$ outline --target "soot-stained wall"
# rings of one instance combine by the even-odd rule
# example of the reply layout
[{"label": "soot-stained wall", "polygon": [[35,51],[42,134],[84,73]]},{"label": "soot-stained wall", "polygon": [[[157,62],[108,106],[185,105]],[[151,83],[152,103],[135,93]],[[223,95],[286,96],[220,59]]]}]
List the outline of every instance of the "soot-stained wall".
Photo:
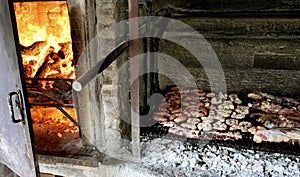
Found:
[{"label": "soot-stained wall", "polygon": [[[300,19],[296,14],[300,8],[299,1],[259,1],[255,2],[246,0],[228,1],[219,0],[213,1],[184,1],[171,0],[167,1],[152,1],[153,14],[163,11],[169,12],[172,18],[180,21],[190,26],[204,36],[216,53],[224,71],[226,81],[227,91],[241,93],[258,90],[280,95],[299,95],[300,81],[300,59],[299,55]],[[167,54],[175,58],[183,64],[190,72],[195,79],[198,86],[205,89],[210,89],[209,81],[202,65],[186,50],[177,44],[162,40],[159,43],[159,52]],[[157,61],[160,70],[167,70],[170,74],[175,76],[182,74],[180,70],[174,70],[166,64],[164,57],[160,57]],[[160,88],[164,90],[168,85],[172,84],[171,79],[161,75],[159,77]],[[187,34],[183,33],[177,37],[185,39]],[[181,82],[183,86],[187,84],[184,78]],[[191,44],[186,45],[194,45],[190,40]]]}]

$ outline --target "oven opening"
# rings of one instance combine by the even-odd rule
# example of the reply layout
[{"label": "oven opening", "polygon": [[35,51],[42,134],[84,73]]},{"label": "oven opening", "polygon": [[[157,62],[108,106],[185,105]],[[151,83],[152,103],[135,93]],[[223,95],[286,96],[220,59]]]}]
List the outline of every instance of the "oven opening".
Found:
[{"label": "oven opening", "polygon": [[67,5],[66,1],[45,1],[41,2],[15,2],[14,5],[19,41],[20,50],[23,66],[24,75],[28,96],[28,101],[30,105],[30,111],[34,132],[34,136],[36,147],[38,153],[46,153],[48,154],[60,152],[71,152],[78,147],[80,140],[80,136],[78,119],[74,105],[74,100],[72,96],[72,82],[75,77],[75,61],[73,57],[71,33],[70,24]]}]

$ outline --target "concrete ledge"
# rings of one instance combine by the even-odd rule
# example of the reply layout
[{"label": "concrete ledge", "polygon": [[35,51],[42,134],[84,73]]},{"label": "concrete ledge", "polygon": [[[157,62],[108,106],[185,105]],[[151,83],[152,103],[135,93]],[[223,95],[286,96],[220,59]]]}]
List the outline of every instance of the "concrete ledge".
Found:
[{"label": "concrete ledge", "polygon": [[58,164],[67,164],[83,166],[88,167],[98,167],[98,163],[97,158],[92,157],[80,156],[73,158],[63,157],[59,157],[44,155],[38,155],[38,160],[39,164],[57,165]]},{"label": "concrete ledge", "polygon": [[50,174],[63,176],[74,177],[111,177],[115,176],[130,177],[155,177],[155,175],[145,169],[140,168],[137,164],[125,162],[119,162],[114,164],[108,165],[102,164],[99,162],[97,162],[93,159],[79,159],[59,157],[47,156],[42,155],[38,155],[40,172]]}]

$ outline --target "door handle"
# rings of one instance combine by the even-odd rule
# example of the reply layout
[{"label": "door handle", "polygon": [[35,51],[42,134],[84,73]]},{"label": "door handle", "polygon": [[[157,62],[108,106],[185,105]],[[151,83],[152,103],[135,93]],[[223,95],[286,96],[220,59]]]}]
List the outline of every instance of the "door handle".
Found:
[{"label": "door handle", "polygon": [[[11,117],[11,119],[13,123],[17,123],[22,122],[23,124],[25,123],[24,114],[24,107],[22,94],[20,90],[18,90],[16,91],[10,92],[8,97],[9,109]],[[16,107],[20,114],[20,119],[16,119],[15,115],[15,111],[14,107]],[[14,100],[14,104],[13,102],[13,98],[15,98]]]}]

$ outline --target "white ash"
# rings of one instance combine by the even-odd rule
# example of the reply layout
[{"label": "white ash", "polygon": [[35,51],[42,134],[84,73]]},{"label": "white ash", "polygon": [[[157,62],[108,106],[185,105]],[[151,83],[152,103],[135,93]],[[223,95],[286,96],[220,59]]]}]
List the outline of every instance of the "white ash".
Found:
[{"label": "white ash", "polygon": [[255,176],[271,176],[275,177],[286,176],[300,176],[299,166],[300,167],[299,157],[294,155],[289,155],[277,153],[269,153],[260,151],[246,150],[238,150],[233,148],[223,147],[218,147],[209,145],[197,148],[180,141],[158,138],[157,139],[142,142],[143,151],[141,164],[144,168],[148,169],[159,176],[197,177],[200,176]]}]

